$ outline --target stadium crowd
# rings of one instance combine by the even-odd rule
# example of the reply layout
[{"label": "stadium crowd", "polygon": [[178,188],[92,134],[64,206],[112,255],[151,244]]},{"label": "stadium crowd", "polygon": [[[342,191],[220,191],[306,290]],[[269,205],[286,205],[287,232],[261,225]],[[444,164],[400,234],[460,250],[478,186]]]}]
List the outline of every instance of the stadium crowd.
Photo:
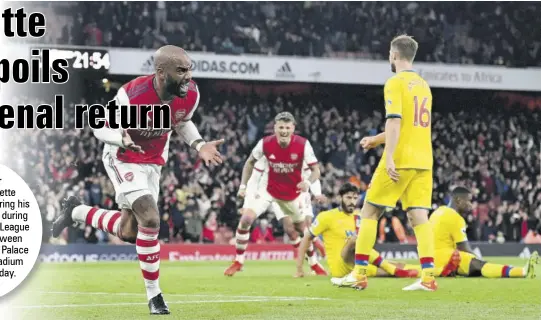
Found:
[{"label": "stadium crowd", "polygon": [[[239,219],[236,194],[244,161],[259,138],[272,132],[272,118],[278,111],[291,110],[298,120],[297,132],[309,138],[321,163],[323,191],[330,199],[326,205],[314,207],[315,213],[338,204],[337,190],[344,181],[354,182],[363,190],[359,205],[383,149],[364,151],[358,145],[361,136],[378,134],[384,123],[380,88],[363,87],[359,95],[359,86],[291,84],[262,84],[201,80],[199,84],[202,96],[195,120],[204,138],[226,138],[221,151],[227,160],[222,166],[208,168],[199,162],[195,154],[173,134],[169,161],[163,169],[159,204],[162,220],[160,239],[165,242],[194,242],[229,243]],[[469,239],[483,241],[539,241],[541,229],[540,132],[541,112],[514,105],[504,107],[505,101],[492,92],[435,90],[433,122],[433,136],[435,164],[433,201],[434,207],[447,203],[450,189],[458,185],[467,186],[473,191],[475,208],[467,218]],[[36,195],[42,210],[44,226],[43,242],[56,241],[50,238],[50,226],[55,216],[60,213],[60,200],[70,194],[77,194],[88,204],[105,208],[115,208],[113,188],[105,173],[101,157],[101,145],[88,127],[83,130],[74,130],[73,119],[74,100],[66,110],[65,130],[26,130],[9,132],[10,145],[19,146],[10,151],[11,166],[28,181]],[[392,225],[398,221],[410,237],[413,233],[404,214],[398,206],[381,220],[380,242],[406,241]],[[121,243],[117,240],[88,227],[68,228],[62,242]],[[272,214],[268,214],[254,229],[253,241],[281,240],[283,232]],[[114,94],[92,90],[93,101],[99,93],[103,104]],[[26,103],[33,102],[32,98],[18,97]]]},{"label": "stadium crowd", "polygon": [[208,2],[125,1],[115,2],[93,1],[31,3],[46,13],[56,17],[48,20],[48,34],[37,41],[62,44],[142,48],[156,48],[166,44],[180,45],[191,51],[208,51],[220,53],[237,54],[249,53],[253,54],[378,59],[386,59],[388,55],[388,41],[398,33],[407,33],[414,36],[420,44],[417,61],[471,64],[490,64],[512,66],[541,66],[541,26],[540,4],[533,2],[397,2]]}]

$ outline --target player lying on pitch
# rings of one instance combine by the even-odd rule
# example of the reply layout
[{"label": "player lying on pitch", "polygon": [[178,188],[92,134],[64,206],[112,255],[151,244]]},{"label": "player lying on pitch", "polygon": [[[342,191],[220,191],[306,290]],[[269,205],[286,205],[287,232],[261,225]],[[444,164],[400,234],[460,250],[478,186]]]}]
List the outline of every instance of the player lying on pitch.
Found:
[{"label": "player lying on pitch", "polygon": [[[309,191],[310,186],[319,179],[320,173],[318,162],[310,143],[307,139],[294,134],[296,120],[290,112],[281,112],[275,117],[274,134],[261,139],[251,153],[243,168],[241,185],[239,189],[238,196],[245,199],[243,207],[240,211],[242,215],[236,233],[236,259],[223,273],[227,276],[233,276],[236,272],[241,271],[244,264],[245,253],[249,239],[249,231],[254,220],[269,209],[273,203],[280,207],[284,214],[291,217],[296,231],[302,234],[305,228],[305,218],[302,211],[303,203],[301,194]],[[252,175],[255,163],[264,158],[268,171],[268,176],[263,184],[259,184],[255,191],[247,189],[247,182]],[[308,177],[303,177],[302,172],[306,165],[312,170]],[[323,269],[317,262],[311,268]]]},{"label": "player lying on pitch", "polygon": [[455,274],[468,277],[507,278],[535,278],[535,264],[539,263],[539,256],[537,252],[534,252],[524,267],[515,267],[504,265],[490,263],[477,258],[473,252],[467,238],[466,231],[466,223],[464,218],[472,209],[471,194],[468,189],[461,187],[456,187],[452,192],[452,200],[448,206],[441,206],[431,215],[430,220],[433,226],[435,245],[435,263],[436,267],[440,267],[445,264],[451,259],[455,266]]},{"label": "player lying on pitch", "polygon": [[[304,277],[303,264],[303,258],[307,250],[314,238],[322,234],[330,272],[332,277],[331,282],[336,285],[342,285],[345,276],[351,273],[354,267],[354,260],[357,229],[360,221],[360,216],[355,212],[355,208],[358,201],[359,191],[357,187],[347,182],[340,188],[339,193],[341,199],[341,203],[340,207],[320,213],[313,222],[304,237],[299,248],[299,253],[297,261],[297,270],[296,277]],[[417,277],[421,267],[392,262],[382,259],[377,251],[372,250],[370,256],[368,269],[368,273],[373,276]]]}]

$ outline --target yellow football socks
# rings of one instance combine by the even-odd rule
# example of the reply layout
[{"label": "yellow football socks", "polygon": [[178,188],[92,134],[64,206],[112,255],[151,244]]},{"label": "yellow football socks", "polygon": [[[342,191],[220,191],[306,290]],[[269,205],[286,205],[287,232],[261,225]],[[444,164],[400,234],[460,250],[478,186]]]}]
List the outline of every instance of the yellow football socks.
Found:
[{"label": "yellow football socks", "polygon": [[425,223],[421,224],[414,227],[414,231],[418,244],[417,248],[422,270],[421,275],[422,281],[426,282],[433,280],[435,276],[434,259],[434,239],[433,233],[432,226],[429,221]]},{"label": "yellow football socks", "polygon": [[481,270],[482,276],[488,278],[521,278],[525,276],[524,268],[520,267],[513,267],[505,265],[494,264],[490,263],[486,263]]},{"label": "yellow football socks", "polygon": [[396,270],[396,266],[390,263],[386,260],[382,258],[376,250],[372,249],[369,258],[369,262],[377,267],[382,269],[390,275],[395,275]]},{"label": "yellow football socks", "polygon": [[374,246],[377,234],[377,230],[378,220],[363,218],[361,220],[355,248],[355,266],[354,271],[359,274],[366,274],[367,267],[369,263],[370,253]]}]

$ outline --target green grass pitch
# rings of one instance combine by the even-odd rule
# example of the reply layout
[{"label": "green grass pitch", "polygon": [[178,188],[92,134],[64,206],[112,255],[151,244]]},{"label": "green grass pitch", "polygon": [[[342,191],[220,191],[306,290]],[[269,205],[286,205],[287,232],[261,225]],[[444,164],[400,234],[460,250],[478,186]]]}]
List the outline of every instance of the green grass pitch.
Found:
[{"label": "green grass pitch", "polygon": [[[160,284],[172,313],[166,319],[242,320],[285,319],[372,319],[475,320],[488,319],[541,320],[541,276],[535,279],[504,279],[458,278],[438,279],[439,290],[435,292],[403,292],[401,288],[411,283],[415,279],[371,278],[368,290],[361,292],[346,288],[334,288],[327,277],[310,276],[299,279],[292,278],[295,270],[294,261],[247,261],[244,271],[231,278],[224,277],[223,272],[228,264],[223,262],[161,262]],[[141,273],[137,262],[129,263],[120,262],[116,263],[58,264],[40,264],[18,290],[10,295],[11,305],[17,309],[22,319],[40,320],[113,319],[156,319],[148,311]],[[523,265],[526,261],[516,258],[486,258],[491,262]]]}]

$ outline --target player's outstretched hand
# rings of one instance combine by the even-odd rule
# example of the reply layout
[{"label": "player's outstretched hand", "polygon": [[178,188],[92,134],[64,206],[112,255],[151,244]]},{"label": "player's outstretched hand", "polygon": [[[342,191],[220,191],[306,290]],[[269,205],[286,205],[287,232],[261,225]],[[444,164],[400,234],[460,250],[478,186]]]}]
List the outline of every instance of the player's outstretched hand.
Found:
[{"label": "player's outstretched hand", "polygon": [[361,147],[366,150],[368,150],[374,148],[378,146],[375,137],[371,136],[372,137],[364,137],[360,142]]},{"label": "player's outstretched hand", "polygon": [[396,169],[394,161],[392,158],[387,158],[386,161],[386,171],[390,178],[395,182],[397,182],[399,178],[399,175]]},{"label": "player's outstretched hand", "polygon": [[211,141],[204,144],[199,151],[199,156],[205,163],[208,167],[210,164],[214,165],[218,165],[224,163],[221,154],[216,147],[224,143],[224,139],[219,140]]},{"label": "player's outstretched hand", "polygon": [[325,204],[327,201],[328,200],[326,196],[324,195],[319,195],[315,197],[316,202],[319,204]]},{"label": "player's outstretched hand", "polygon": [[309,190],[310,186],[309,182],[303,181],[301,182],[297,185],[297,189],[302,191],[303,192],[307,192]]},{"label": "player's outstretched hand", "polygon": [[144,153],[141,146],[135,144],[128,133],[127,134],[127,130],[123,130],[122,135],[122,141],[124,148],[132,151],[140,153]]}]

